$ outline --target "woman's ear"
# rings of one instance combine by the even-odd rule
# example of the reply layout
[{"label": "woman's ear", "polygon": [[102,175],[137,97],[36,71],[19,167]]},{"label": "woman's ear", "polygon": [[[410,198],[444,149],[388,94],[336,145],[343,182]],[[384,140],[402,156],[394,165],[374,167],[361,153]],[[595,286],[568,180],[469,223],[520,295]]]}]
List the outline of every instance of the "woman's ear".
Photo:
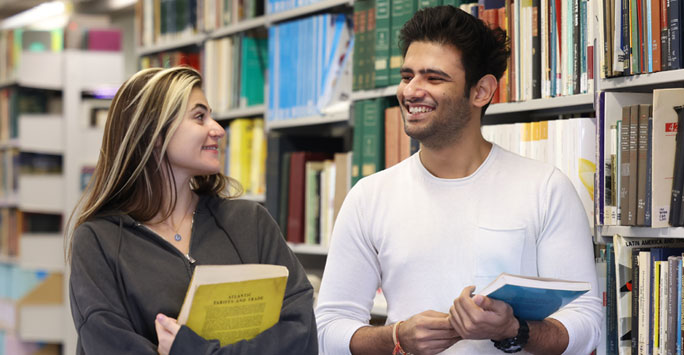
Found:
[{"label": "woman's ear", "polygon": [[471,90],[471,99],[474,105],[478,107],[483,107],[487,104],[489,104],[494,94],[498,88],[498,82],[494,76],[489,73],[481,78]]}]

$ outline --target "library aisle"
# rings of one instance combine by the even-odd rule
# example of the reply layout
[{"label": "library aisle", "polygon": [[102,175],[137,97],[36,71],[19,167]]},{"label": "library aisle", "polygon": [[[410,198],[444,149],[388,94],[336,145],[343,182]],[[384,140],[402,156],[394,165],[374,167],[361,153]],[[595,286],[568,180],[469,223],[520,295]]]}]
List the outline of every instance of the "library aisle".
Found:
[{"label": "library aisle", "polygon": [[[0,354],[76,354],[76,334],[70,312],[64,236],[71,213],[95,169],[110,101],[123,80],[142,68],[188,65],[203,73],[203,87],[216,119],[227,132],[220,148],[223,172],[239,181],[245,192],[239,197],[262,204],[274,218],[317,291],[323,273],[335,220],[347,192],[362,178],[395,165],[420,150],[420,144],[405,134],[396,96],[403,56],[396,45],[399,28],[421,7],[455,5],[491,26],[505,30],[511,39],[511,59],[482,122],[482,136],[507,150],[551,164],[567,175],[579,195],[592,228],[597,270],[605,302],[602,341],[596,354],[635,354],[647,348],[662,353],[681,348],[682,252],[684,245],[684,139],[678,139],[684,101],[684,63],[678,3],[595,0],[554,1],[470,0],[113,0],[7,0],[0,2],[0,332]],[[388,304],[379,288],[370,317],[373,324],[385,324]]]}]

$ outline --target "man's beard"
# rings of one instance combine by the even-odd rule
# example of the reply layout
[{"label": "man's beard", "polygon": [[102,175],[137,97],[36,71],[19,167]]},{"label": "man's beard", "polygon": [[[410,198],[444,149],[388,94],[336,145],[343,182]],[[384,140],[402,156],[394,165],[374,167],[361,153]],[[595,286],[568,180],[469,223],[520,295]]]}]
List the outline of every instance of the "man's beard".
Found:
[{"label": "man's beard", "polygon": [[459,140],[463,132],[464,127],[468,124],[471,118],[468,99],[463,96],[456,100],[443,101],[438,107],[443,107],[442,113],[434,111],[430,114],[436,115],[423,127],[419,128],[406,123],[404,110],[401,110],[405,131],[408,136],[419,141],[424,146],[428,148],[437,149],[444,147]]}]

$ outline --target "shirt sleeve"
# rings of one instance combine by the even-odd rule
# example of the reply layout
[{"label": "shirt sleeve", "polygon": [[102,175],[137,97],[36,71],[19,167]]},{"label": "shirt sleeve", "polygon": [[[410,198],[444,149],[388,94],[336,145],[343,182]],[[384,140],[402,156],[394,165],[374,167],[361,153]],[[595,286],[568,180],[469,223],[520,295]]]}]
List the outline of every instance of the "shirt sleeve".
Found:
[{"label": "shirt sleeve", "polygon": [[250,340],[245,340],[221,347],[217,340],[206,340],[184,325],[178,333],[171,348],[170,355],[191,354],[211,354],[215,355],[242,354],[258,354],[262,355],[277,354],[292,354],[311,355],[318,354],[318,348],[316,334],[316,325],[313,310],[313,289],[307,278],[304,270],[295,255],[291,252],[274,220],[262,206],[257,206],[256,217],[253,221],[259,242],[260,263],[287,266],[289,273],[285,294],[278,323]]},{"label": "shirt sleeve", "polygon": [[80,226],[74,233],[72,248],[71,271],[69,283],[69,287],[72,315],[78,335],[79,353],[94,354],[157,354],[157,345],[137,333],[129,317],[124,303],[120,297],[121,293],[117,286],[115,266],[109,264],[96,235],[91,229],[85,226]]},{"label": "shirt sleeve", "polygon": [[538,242],[538,272],[541,277],[547,277],[588,282],[591,284],[591,290],[550,316],[562,323],[569,333],[569,343],[564,354],[589,354],[597,347],[600,336],[600,325],[602,318],[602,302],[598,294],[598,284],[593,251],[592,237],[586,214],[577,193],[569,179],[555,168],[547,184],[545,197],[547,202],[542,202],[542,206],[546,206],[543,227]]},{"label": "shirt sleeve", "polygon": [[364,181],[362,180],[354,186],[345,199],[336,220],[331,238],[331,244],[327,259],[316,310],[316,319],[318,326],[319,349],[321,354],[350,354],[350,342],[353,335],[359,328],[368,325],[375,293],[381,282],[380,266],[376,250],[368,236],[363,223],[363,192]]}]

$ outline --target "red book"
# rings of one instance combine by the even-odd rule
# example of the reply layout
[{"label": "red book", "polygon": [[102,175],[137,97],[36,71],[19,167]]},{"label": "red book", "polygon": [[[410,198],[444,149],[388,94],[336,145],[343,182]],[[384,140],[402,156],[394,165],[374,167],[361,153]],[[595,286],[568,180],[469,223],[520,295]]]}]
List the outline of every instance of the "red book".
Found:
[{"label": "red book", "polygon": [[87,35],[88,41],[87,39],[88,50],[111,51],[121,51],[121,31],[117,29],[89,29]]},{"label": "red book", "polygon": [[304,241],[305,193],[306,189],[305,182],[306,161],[321,161],[332,157],[330,153],[312,152],[305,152],[301,151],[292,153],[290,163],[288,214],[286,237],[287,241],[293,243],[303,243]]}]

